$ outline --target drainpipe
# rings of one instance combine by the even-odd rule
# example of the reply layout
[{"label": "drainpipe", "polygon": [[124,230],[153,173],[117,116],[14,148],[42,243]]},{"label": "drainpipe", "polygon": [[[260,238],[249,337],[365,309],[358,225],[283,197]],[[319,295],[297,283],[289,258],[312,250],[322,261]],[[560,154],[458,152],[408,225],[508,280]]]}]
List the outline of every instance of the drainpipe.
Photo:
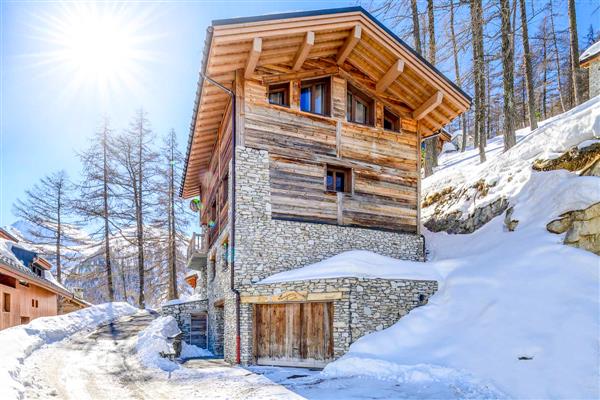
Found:
[{"label": "drainpipe", "polygon": [[240,315],[240,293],[235,287],[234,281],[235,259],[235,236],[236,182],[236,98],[235,93],[201,72],[200,75],[209,82],[225,92],[230,96],[232,104],[231,112],[232,124],[232,185],[231,208],[232,213],[231,222],[231,227],[229,251],[231,256],[230,269],[230,289],[235,294],[236,300],[236,364],[241,364]]}]

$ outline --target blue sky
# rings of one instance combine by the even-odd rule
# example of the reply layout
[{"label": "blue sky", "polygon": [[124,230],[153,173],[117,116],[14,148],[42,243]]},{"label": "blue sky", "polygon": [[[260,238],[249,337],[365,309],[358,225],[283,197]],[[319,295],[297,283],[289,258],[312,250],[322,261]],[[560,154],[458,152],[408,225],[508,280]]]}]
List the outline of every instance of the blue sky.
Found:
[{"label": "blue sky", "polygon": [[[112,84],[109,91],[100,88],[92,77],[75,75],[71,67],[64,67],[65,55],[59,52],[62,38],[54,31],[64,29],[64,20],[71,12],[73,3],[9,1],[0,0],[1,19],[0,24],[1,71],[0,226],[10,224],[16,220],[11,211],[13,202],[43,176],[58,169],[65,169],[73,179],[77,179],[80,167],[76,152],[86,147],[89,135],[97,128],[102,115],[108,115],[115,130],[125,129],[134,112],[142,106],[147,112],[154,131],[163,135],[171,128],[176,129],[181,149],[186,145],[206,27],[215,19],[356,5],[356,1],[272,1],[218,2],[211,1],[135,2],[117,7],[141,57],[133,65],[119,70],[119,74],[127,72],[130,76]],[[598,28],[598,14],[591,15],[596,3],[592,1],[578,2],[580,37],[584,36],[591,22]]]}]

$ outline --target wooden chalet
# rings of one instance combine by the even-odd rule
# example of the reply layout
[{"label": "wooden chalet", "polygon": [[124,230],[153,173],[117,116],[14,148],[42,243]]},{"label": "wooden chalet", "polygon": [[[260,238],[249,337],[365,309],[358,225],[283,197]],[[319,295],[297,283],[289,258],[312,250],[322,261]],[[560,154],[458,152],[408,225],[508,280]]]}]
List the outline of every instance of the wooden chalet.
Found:
[{"label": "wooden chalet", "polygon": [[[208,29],[194,108],[181,194],[185,198],[198,197],[202,234],[191,241],[190,266],[199,272],[186,280],[207,298],[207,311],[210,350],[232,361],[251,363],[265,359],[264,350],[276,348],[292,355],[293,349],[264,331],[270,325],[259,322],[272,318],[290,322],[309,309],[317,314],[294,328],[294,332],[320,332],[320,338],[298,338],[301,343],[316,343],[321,350],[307,349],[303,354],[320,354],[321,361],[330,359],[349,344],[330,335],[334,320],[339,326],[349,323],[341,312],[345,300],[337,294],[310,293],[308,285],[301,295],[266,296],[252,283],[278,272],[296,268],[355,247],[401,258],[422,261],[425,249],[419,222],[421,140],[434,134],[470,107],[471,98],[360,6],[214,21]],[[286,301],[295,303],[309,302],[310,306],[277,307],[273,304]],[[278,334],[294,336],[284,322]],[[266,304],[254,304],[255,299],[269,299]],[[235,307],[226,299],[236,296]],[[291,362],[299,364],[297,354]],[[236,325],[236,332],[226,331]]]},{"label": "wooden chalet", "polygon": [[45,259],[29,249],[19,245],[16,238],[4,229],[0,229],[0,245],[7,250],[0,254],[0,330],[29,322],[36,318],[56,315],[87,307],[89,304],[52,280],[48,279],[47,275],[51,268],[51,264]]}]

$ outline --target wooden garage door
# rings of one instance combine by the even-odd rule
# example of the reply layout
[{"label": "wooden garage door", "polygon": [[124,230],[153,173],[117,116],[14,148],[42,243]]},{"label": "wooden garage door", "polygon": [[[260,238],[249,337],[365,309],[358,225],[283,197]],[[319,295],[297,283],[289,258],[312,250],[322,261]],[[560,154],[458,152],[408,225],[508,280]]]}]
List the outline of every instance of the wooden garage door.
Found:
[{"label": "wooden garage door", "polygon": [[333,339],[332,335],[333,323],[333,303],[329,302],[314,303],[260,304],[255,305],[255,352],[258,364],[277,365],[321,366],[332,360],[333,354]]}]

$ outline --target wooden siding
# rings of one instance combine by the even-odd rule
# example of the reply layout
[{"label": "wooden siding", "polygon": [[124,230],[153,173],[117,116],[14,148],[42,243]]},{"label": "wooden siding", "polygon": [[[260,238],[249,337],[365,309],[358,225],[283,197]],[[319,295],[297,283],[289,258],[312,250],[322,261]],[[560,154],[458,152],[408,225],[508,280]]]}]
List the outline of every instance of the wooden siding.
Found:
[{"label": "wooden siding", "polygon": [[[40,317],[57,315],[58,311],[57,294],[30,283],[29,286],[24,286],[19,283],[17,278],[15,288],[0,283],[0,330],[26,323]],[[5,294],[10,297],[10,311],[5,311]]]},{"label": "wooden siding", "polygon": [[[417,232],[418,138],[416,121],[406,118],[401,119],[401,133],[383,130],[383,104],[376,98],[377,121],[373,127],[346,122],[346,79],[334,75],[332,79],[331,117],[321,116],[299,111],[296,103],[299,99],[292,89],[290,108],[271,105],[266,100],[266,86],[255,80],[245,81],[244,140],[246,146],[269,151],[272,216],[276,218],[395,230],[406,232]],[[327,193],[325,187],[326,165],[352,168],[352,189],[347,193]],[[292,87],[299,86],[297,81],[293,81]]]},{"label": "wooden siding", "polygon": [[254,306],[255,342],[255,355],[258,363],[275,364],[292,364],[301,365],[305,363],[316,365],[330,361],[333,356],[333,302],[309,302],[307,303],[268,304],[258,304]]}]

